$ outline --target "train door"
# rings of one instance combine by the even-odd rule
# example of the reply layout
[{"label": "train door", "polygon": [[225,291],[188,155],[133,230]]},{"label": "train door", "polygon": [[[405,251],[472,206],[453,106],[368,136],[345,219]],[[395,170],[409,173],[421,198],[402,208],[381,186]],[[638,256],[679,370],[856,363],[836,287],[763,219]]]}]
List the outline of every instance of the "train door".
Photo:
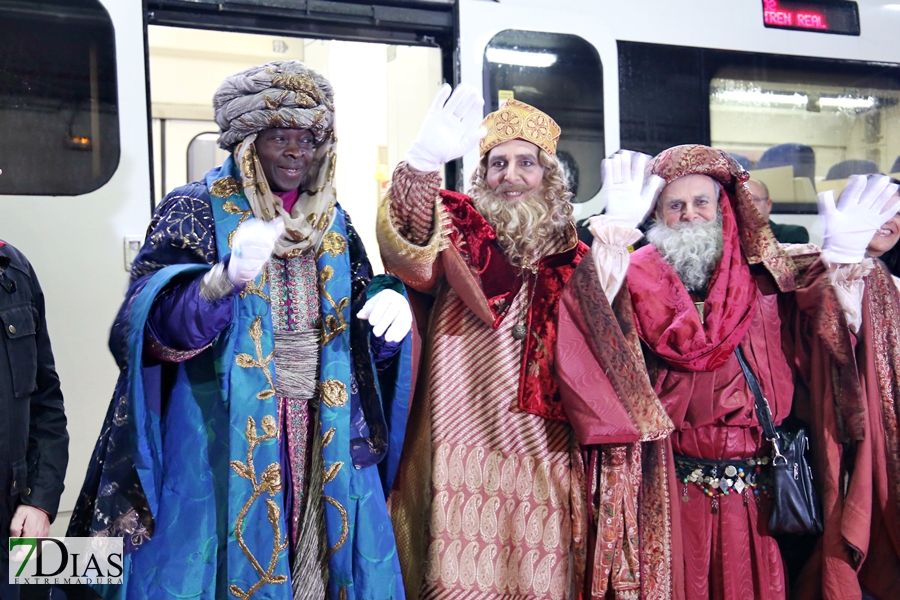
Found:
[{"label": "train door", "polygon": [[[558,146],[558,157],[568,172],[570,186],[575,193],[575,217],[582,218],[581,204],[597,197],[600,187],[600,163],[607,150],[618,148],[619,128],[617,109],[618,86],[615,75],[616,49],[613,33],[589,6],[564,8],[552,3],[538,2],[510,4],[473,0],[459,0],[459,57],[460,79],[481,90],[486,100],[485,113],[497,109],[502,99],[515,98],[541,109],[557,121],[562,131]],[[477,150],[465,156],[465,173],[473,172],[478,159]]]},{"label": "train door", "polygon": [[338,158],[335,179],[338,200],[351,216],[376,271],[382,271],[374,229],[377,205],[389,182],[391,172],[411,144],[438,88],[444,79],[444,52],[435,40],[416,37],[399,40],[375,33],[360,39],[348,39],[336,30],[333,39],[301,30],[281,24],[277,27],[262,22],[247,29],[245,21],[226,21],[212,29],[203,14],[183,21],[172,27],[167,23],[148,26],[148,47],[156,202],[177,186],[201,179],[209,169],[220,164],[227,154],[216,146],[218,131],[212,108],[212,96],[223,79],[248,67],[278,60],[301,60],[327,77],[335,90],[335,127],[338,140]]},{"label": "train door", "polygon": [[40,3],[0,0],[0,155],[0,238],[20,248],[34,264],[46,296],[48,324],[67,408],[71,441],[66,486],[53,534],[62,533],[79,492],[118,372],[107,346],[109,331],[128,283],[129,259],[140,247],[155,204],[172,188],[198,178],[223,157],[215,144],[217,128],[212,121],[211,95],[224,77],[251,65],[299,55],[313,62],[336,84],[339,145],[337,197],[350,211],[375,263],[378,255],[374,234],[375,206],[393,167],[411,142],[450,61],[453,33],[452,0],[432,0],[427,6],[397,7],[395,0],[381,4],[310,3],[302,8],[287,8],[282,0],[228,0],[188,3],[177,0],[49,0]]},{"label": "train door", "polygon": [[57,522],[64,528],[79,491],[118,373],[107,346],[108,333],[128,282],[127,240],[143,237],[151,208],[142,5],[130,0],[49,0],[40,3],[0,1],[0,168],[0,237],[24,252],[34,266],[45,294],[47,321],[67,409],[68,427],[72,439],[66,485]]}]

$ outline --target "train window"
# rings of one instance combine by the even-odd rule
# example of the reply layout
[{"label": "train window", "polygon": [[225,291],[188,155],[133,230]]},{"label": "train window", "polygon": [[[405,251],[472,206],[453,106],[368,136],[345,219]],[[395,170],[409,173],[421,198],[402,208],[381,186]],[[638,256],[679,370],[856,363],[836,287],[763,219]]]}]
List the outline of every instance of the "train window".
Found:
[{"label": "train window", "polygon": [[110,179],[119,162],[119,144],[114,30],[109,16],[99,0],[45,0],[41,2],[6,2],[0,5],[0,129],[4,137],[0,150],[0,194],[47,195],[77,195],[93,191]]},{"label": "train window", "polygon": [[217,141],[219,136],[218,132],[205,132],[194,137],[188,145],[187,154],[187,181],[197,181],[204,180],[206,173],[210,170],[224,163],[228,156],[228,152],[218,147]]},{"label": "train window", "polygon": [[574,202],[584,202],[594,197],[600,188],[600,171],[588,165],[599,165],[604,156],[602,70],[599,54],[591,44],[582,38],[572,35],[514,30],[505,30],[494,36],[486,47],[484,61],[484,86],[488,94],[486,112],[497,110],[502,99],[515,98],[546,112],[560,125],[562,131],[558,146],[558,157],[569,173],[570,186],[575,194]]},{"label": "train window", "polygon": [[767,184],[772,200],[787,205],[794,205],[797,210],[815,212],[816,192],[843,186],[843,181],[852,174],[900,171],[900,128],[897,123],[900,112],[900,80],[885,77],[787,70],[763,71],[751,68],[729,66],[720,68],[710,82],[710,132],[712,145],[736,155],[753,175]]},{"label": "train window", "polygon": [[709,144],[733,154],[751,174],[768,184],[776,212],[816,213],[815,192],[841,187],[850,174],[872,172],[896,173],[900,170],[900,65],[738,52],[626,42],[619,42],[622,147],[654,154],[670,146],[687,143]]}]

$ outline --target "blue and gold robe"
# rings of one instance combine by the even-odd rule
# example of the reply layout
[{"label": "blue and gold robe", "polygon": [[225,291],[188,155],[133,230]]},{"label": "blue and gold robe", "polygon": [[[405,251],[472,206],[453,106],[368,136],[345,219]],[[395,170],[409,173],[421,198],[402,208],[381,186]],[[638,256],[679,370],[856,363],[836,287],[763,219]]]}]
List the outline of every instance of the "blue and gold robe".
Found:
[{"label": "blue and gold robe", "polygon": [[[157,298],[173,286],[194,282],[229,253],[230,233],[251,214],[232,158],[201,181],[175,190],[161,203],[148,230],[147,241],[134,263],[129,291],[111,332],[110,347],[122,371],[67,535],[125,536],[126,553],[125,585],[96,588],[107,598],[291,598],[284,488],[286,484],[275,381],[273,327],[267,286],[261,278],[221,302],[234,303],[230,321],[208,347],[188,352],[164,347],[148,333],[148,317]],[[336,205],[336,216],[316,257],[323,333],[319,375],[319,404],[328,560],[328,597],[352,599],[403,598],[396,548],[385,502],[399,458],[409,398],[410,343],[406,340],[392,366],[376,369],[367,325],[354,316],[368,297],[387,286],[402,291],[394,277],[372,277],[363,247],[345,212]],[[358,390],[358,408],[350,401],[351,389]]]}]

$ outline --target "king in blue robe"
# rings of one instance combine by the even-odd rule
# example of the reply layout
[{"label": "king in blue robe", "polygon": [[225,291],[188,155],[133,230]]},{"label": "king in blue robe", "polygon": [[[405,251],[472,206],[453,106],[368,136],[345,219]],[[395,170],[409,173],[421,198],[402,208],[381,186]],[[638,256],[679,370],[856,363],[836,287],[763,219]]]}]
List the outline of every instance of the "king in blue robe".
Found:
[{"label": "king in blue robe", "polygon": [[[123,536],[125,545],[124,585],[94,586],[106,598],[293,598],[402,599],[403,592],[394,538],[385,503],[399,459],[410,393],[411,342],[389,342],[356,316],[366,301],[381,293],[405,293],[394,276],[373,276],[364,248],[346,213],[333,199],[330,187],[334,164],[331,92],[326,80],[300,63],[288,61],[247,70],[234,77],[265,83],[257,101],[239,115],[219,118],[225,142],[236,149],[232,157],[200,181],[174,190],[157,208],[143,247],[132,268],[131,283],[109,340],[121,372],[67,535]],[[311,191],[277,190],[274,205],[263,172],[271,166],[251,142],[273,124],[315,133]],[[276,253],[256,279],[241,286],[224,285],[235,231],[249,219],[272,217],[272,211],[286,218],[292,241],[306,241]],[[229,107],[217,94],[217,119]],[[257,202],[264,193],[270,205]]]}]

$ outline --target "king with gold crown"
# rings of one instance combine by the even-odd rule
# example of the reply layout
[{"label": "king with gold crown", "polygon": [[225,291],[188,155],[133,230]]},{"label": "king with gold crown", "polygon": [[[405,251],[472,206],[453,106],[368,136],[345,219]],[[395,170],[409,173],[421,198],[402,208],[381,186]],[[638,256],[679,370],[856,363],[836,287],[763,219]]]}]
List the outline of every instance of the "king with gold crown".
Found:
[{"label": "king with gold crown", "polygon": [[[556,320],[562,288],[589,249],[577,239],[565,176],[555,156],[561,129],[551,117],[532,106],[512,99],[482,120],[483,99],[464,83],[452,91],[446,84],[436,98],[405,161],[396,166],[391,187],[379,211],[377,230],[385,267],[420,294],[419,329],[424,338],[417,390],[390,504],[407,597],[442,598],[465,593],[467,598],[496,598],[510,593],[522,598],[563,598],[583,577],[586,536],[582,467],[576,440],[562,408],[555,373]],[[481,158],[466,195],[441,189],[441,166],[478,146]]]}]

